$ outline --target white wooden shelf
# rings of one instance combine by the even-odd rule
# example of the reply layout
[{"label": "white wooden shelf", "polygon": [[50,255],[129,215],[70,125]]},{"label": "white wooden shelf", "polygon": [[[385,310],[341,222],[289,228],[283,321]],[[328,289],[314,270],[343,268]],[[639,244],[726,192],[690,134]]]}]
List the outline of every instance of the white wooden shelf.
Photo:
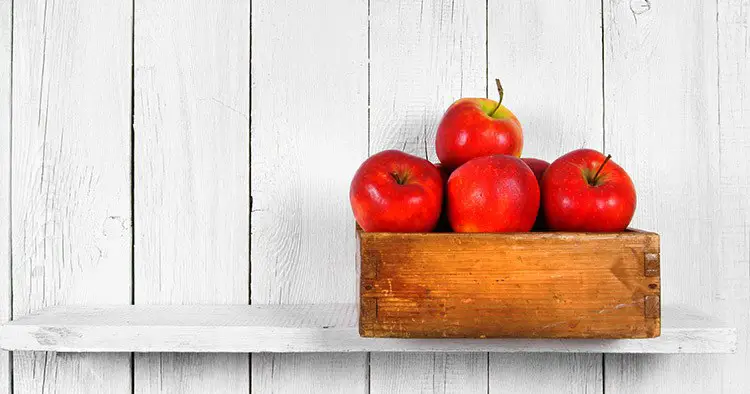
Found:
[{"label": "white wooden shelf", "polygon": [[656,339],[604,340],[476,339],[386,339],[360,338],[357,328],[357,309],[355,304],[323,304],[319,305],[255,306],[116,306],[92,307],[54,307],[20,318],[0,327],[0,348],[15,351],[104,352],[209,352],[213,353],[278,352],[440,352],[540,352],[631,353],[731,353],[735,351],[737,338],[736,329],[724,327],[714,319],[679,308],[664,307],[662,318],[662,335]]}]

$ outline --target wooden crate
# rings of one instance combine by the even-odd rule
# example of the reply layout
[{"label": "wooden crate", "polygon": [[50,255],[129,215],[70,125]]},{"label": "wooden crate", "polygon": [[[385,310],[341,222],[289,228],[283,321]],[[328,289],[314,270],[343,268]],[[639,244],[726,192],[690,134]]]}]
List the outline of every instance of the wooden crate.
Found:
[{"label": "wooden crate", "polygon": [[569,233],[555,232],[482,234],[456,233],[367,233],[358,228],[360,283],[360,335],[366,337],[423,338],[482,338],[505,337],[534,338],[650,338],[660,336],[660,254],[658,234],[634,230],[618,233]]}]

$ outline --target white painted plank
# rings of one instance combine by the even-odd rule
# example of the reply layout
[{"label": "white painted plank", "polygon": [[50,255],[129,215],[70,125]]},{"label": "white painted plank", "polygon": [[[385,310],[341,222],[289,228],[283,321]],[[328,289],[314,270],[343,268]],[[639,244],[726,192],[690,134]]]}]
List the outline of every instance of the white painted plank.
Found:
[{"label": "white painted plank", "polygon": [[[8,0],[0,0],[0,169],[2,173],[0,177],[0,324],[8,321],[11,317],[11,285],[10,281],[11,265],[10,236],[10,220],[11,216],[10,207],[10,178],[11,168],[10,157],[11,135],[11,64],[12,44],[11,40],[12,22],[12,2]],[[0,394],[9,394],[11,389],[11,361],[9,352],[0,351]]]},{"label": "white painted plank", "polygon": [[[438,124],[444,112],[454,100],[465,96],[484,97],[486,82],[486,44],[485,40],[486,0],[444,0],[431,2],[399,1],[370,2],[370,153],[390,149],[398,149],[437,162],[435,150],[435,135]],[[371,354],[370,387],[372,393],[409,392],[442,392],[487,393],[487,354],[438,355],[430,354]]]},{"label": "white painted plank", "polygon": [[439,393],[443,394],[456,393],[486,393],[488,385],[487,376],[488,353],[371,353],[372,362],[370,371],[371,393]]},{"label": "white painted plank", "polygon": [[[130,2],[82,0],[58,2],[37,0],[14,2],[13,73],[12,203],[13,311],[17,318],[49,305],[98,303],[107,304],[129,304],[131,296],[130,122],[132,14]],[[63,355],[23,352],[14,354],[14,387],[17,392],[131,393],[129,355]]]},{"label": "white painted plank", "polygon": [[[287,353],[310,352],[434,352],[447,351],[465,353],[439,356],[415,354],[401,356],[388,354],[381,355],[381,368],[373,372],[373,379],[381,379],[376,375],[407,371],[406,366],[417,365],[430,371],[414,372],[414,390],[425,388],[424,382],[436,381],[432,387],[439,391],[447,387],[486,388],[487,364],[470,352],[580,352],[685,353],[730,352],[736,347],[736,330],[727,327],[718,320],[688,309],[664,306],[662,335],[657,339],[613,340],[435,339],[381,339],[360,337],[357,326],[358,314],[356,304],[313,304],[309,305],[220,305],[81,307],[54,308],[18,319],[0,328],[0,347],[16,350],[45,350],[87,352],[117,351],[156,352],[274,352]],[[402,380],[382,379],[383,384],[378,390],[386,391],[395,386],[409,389]],[[427,357],[433,358],[433,366],[423,362],[408,363]],[[502,359],[502,365],[512,363],[513,359]],[[287,369],[273,369],[278,372],[289,373]],[[303,356],[286,359],[304,360]],[[323,356],[317,355],[317,360],[324,361]],[[351,376],[339,371],[340,376]]]},{"label": "white painted plank", "polygon": [[494,78],[500,78],[505,90],[504,104],[517,116],[522,125],[524,133],[523,157],[533,157],[551,161],[571,150],[583,147],[602,150],[602,55],[600,9],[600,1],[552,2],[542,0],[512,1],[490,0],[488,14],[488,70],[490,98],[496,98]]},{"label": "white painted plank", "polygon": [[456,100],[462,97],[484,97],[486,93],[485,0],[442,0],[434,2],[399,1],[371,2],[370,33],[370,152],[374,153],[388,149],[398,149],[437,162],[435,147],[436,130],[445,110]]},{"label": "white painted plank", "polygon": [[512,357],[493,357],[490,367],[490,385],[489,392],[499,392],[513,394],[524,394],[546,392],[564,394],[592,393],[601,392],[603,375],[601,360],[597,357],[585,354],[571,354],[550,356],[542,354],[524,356],[523,363]]},{"label": "white painted plank", "polygon": [[[505,92],[504,104],[518,117],[524,129],[524,147],[522,156],[540,158],[550,162],[566,152],[583,147],[602,149],[602,62],[600,1],[553,2],[540,0],[524,1],[489,0],[488,5],[488,81],[496,77],[501,79]],[[490,354],[490,392],[503,393],[522,389],[527,392],[601,392],[600,368],[590,372],[588,366],[601,364],[601,355],[577,356],[511,356]],[[535,370],[539,373],[517,373],[512,376],[503,371],[507,365],[514,365],[517,371]],[[491,98],[495,89],[492,82],[488,89]]]},{"label": "white painted plank", "polygon": [[[605,126],[607,151],[630,173],[638,192],[638,206],[633,224],[661,233],[662,272],[676,274],[662,276],[663,289],[662,302],[676,302],[716,311],[715,295],[722,288],[716,279],[725,262],[720,258],[721,223],[717,215],[720,210],[720,138],[718,121],[716,1],[695,0],[687,8],[682,0],[670,0],[657,2],[608,0],[604,2],[605,84]],[[718,356],[706,356],[690,358],[664,357],[613,356],[606,359],[606,391],[664,393],[703,392],[722,392],[724,362]]]},{"label": "white painted plank", "polygon": [[[252,303],[354,302],[358,283],[355,268],[354,220],[349,206],[348,188],[355,170],[367,155],[367,0],[338,0],[323,2],[288,0],[284,1],[253,1],[252,6],[252,166],[252,235],[251,239]],[[252,392],[305,392],[354,393],[367,391],[366,354],[317,354],[313,355],[254,355],[252,361]]]},{"label": "white painted plank", "polygon": [[750,337],[750,162],[750,74],[750,0],[719,0],[718,5],[718,47],[719,97],[720,157],[719,164],[721,201],[721,242],[720,269],[715,269],[715,309],[722,311],[722,317],[731,325],[738,328],[738,351],[734,355],[722,357],[722,388],[725,392],[742,393],[750,388]]},{"label": "white painted plank", "polygon": [[[249,268],[249,1],[224,0],[208,2],[199,0],[176,2],[145,0],[135,2],[135,303],[140,304],[169,303],[174,304],[249,303]],[[202,393],[206,392],[249,393],[249,356],[239,354],[185,355],[175,354],[135,355],[135,391],[139,393]]]}]

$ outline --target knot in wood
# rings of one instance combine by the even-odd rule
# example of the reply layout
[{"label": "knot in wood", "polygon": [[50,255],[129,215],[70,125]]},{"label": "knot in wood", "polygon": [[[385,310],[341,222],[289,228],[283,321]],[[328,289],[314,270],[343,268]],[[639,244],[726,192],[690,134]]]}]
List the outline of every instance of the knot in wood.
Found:
[{"label": "knot in wood", "polygon": [[632,0],[630,3],[630,8],[631,12],[635,15],[640,15],[647,12],[651,9],[651,2],[648,0]]}]

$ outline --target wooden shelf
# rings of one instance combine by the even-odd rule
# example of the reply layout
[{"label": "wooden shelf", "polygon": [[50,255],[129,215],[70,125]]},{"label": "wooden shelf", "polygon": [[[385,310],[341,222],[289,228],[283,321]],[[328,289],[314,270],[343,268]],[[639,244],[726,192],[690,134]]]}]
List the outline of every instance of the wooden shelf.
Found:
[{"label": "wooden shelf", "polygon": [[680,308],[664,307],[662,318],[662,335],[654,339],[604,340],[464,339],[386,339],[360,338],[357,328],[357,307],[353,304],[323,304],[319,305],[254,306],[115,306],[91,307],[54,307],[20,318],[0,327],[0,348],[15,351],[103,352],[227,352],[235,353],[258,352],[442,352],[542,352],[631,353],[733,353],[736,347],[737,334],[735,329],[725,327],[707,316]]}]

